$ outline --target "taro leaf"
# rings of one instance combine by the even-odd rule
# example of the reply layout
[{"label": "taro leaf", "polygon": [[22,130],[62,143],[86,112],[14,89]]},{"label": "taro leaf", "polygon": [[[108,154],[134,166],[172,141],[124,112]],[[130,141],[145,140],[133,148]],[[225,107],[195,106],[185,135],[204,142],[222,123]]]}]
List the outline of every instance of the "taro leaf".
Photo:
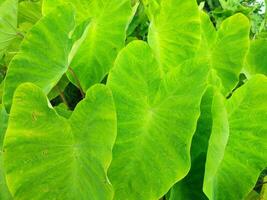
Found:
[{"label": "taro leaf", "polygon": [[247,62],[245,66],[245,73],[248,77],[249,76],[257,74],[262,74],[267,75],[267,56],[266,58],[267,52],[267,40],[262,39],[258,39],[256,40],[252,40],[250,45],[250,49],[248,54],[247,57]]},{"label": "taro leaf", "polygon": [[[199,44],[200,38],[200,24],[199,13],[196,1],[194,0],[165,0],[160,2],[160,7],[158,11],[154,13],[150,26],[148,36],[148,41],[158,62],[163,69],[167,71],[171,68],[176,67],[185,61],[194,57],[196,51]],[[149,0],[147,7],[156,0]]]},{"label": "taro leaf", "polygon": [[[247,22],[245,27],[241,28],[245,23],[237,24],[248,20],[242,15],[237,15],[224,21],[221,26],[220,30],[217,33],[211,22],[208,15],[201,11],[201,22],[202,38],[198,56],[206,60],[209,64],[210,70],[209,83],[210,85],[220,87],[223,82],[224,87],[228,85],[234,86],[238,83],[232,75],[227,77],[227,75],[232,73],[234,76],[238,77],[240,71],[244,60],[245,52],[242,48],[245,48],[248,43],[249,26]],[[209,138],[211,133],[212,119],[212,112],[211,108],[213,99],[213,87],[210,87],[203,97],[201,105],[201,116],[198,122],[197,130],[194,136],[191,149],[191,154],[192,166],[188,175],[181,181],[176,184],[172,189],[170,193],[170,200],[176,200],[207,199],[202,190],[205,168],[205,164]],[[242,44],[240,49],[237,47],[235,42]],[[222,44],[227,46],[229,48],[221,48]],[[237,66],[234,68],[228,67],[230,66]],[[232,90],[228,89],[229,93]],[[238,38],[232,40],[233,38]]]},{"label": "taro leaf", "polygon": [[245,199],[246,200],[261,200],[260,197],[260,195],[254,190],[252,190]]},{"label": "taro leaf", "polygon": [[263,184],[260,196],[262,198],[259,200],[266,200],[267,198],[267,176],[265,176],[263,180]]},{"label": "taro leaf", "polygon": [[23,200],[36,199],[42,200],[53,199],[71,200],[76,199],[82,200],[95,199],[108,200],[112,199],[113,193],[112,187],[107,177],[106,173],[111,161],[112,149],[116,135],[116,114],[112,95],[109,89],[103,85],[97,85],[93,87],[88,91],[85,99],[79,103],[69,120],[58,115],[48,102],[47,98],[40,88],[30,83],[23,83],[15,92],[13,104],[10,115],[9,123],[4,142],[4,158],[7,182],[9,188],[14,198]]},{"label": "taro leaf", "polygon": [[65,72],[67,71],[70,61],[69,57],[73,52],[72,46],[74,42],[68,37],[74,28],[74,11],[70,5],[66,5],[59,7],[48,15],[44,17],[33,26],[22,43],[19,53],[14,57],[9,66],[5,82],[3,102],[8,112],[9,112],[13,95],[14,92],[18,85],[25,82],[31,82],[41,87],[45,94],[49,93],[51,89],[55,86]]},{"label": "taro leaf", "polygon": [[88,18],[88,17],[93,16],[93,13],[97,11],[94,9],[87,9],[90,8],[95,8],[98,2],[94,0],[43,0],[43,2],[42,11],[43,15],[47,15],[57,7],[64,3],[71,3],[75,6],[76,10],[76,16],[77,16],[76,20],[79,22],[81,22]]},{"label": "taro leaf", "polygon": [[22,23],[27,23],[34,24],[42,17],[41,8],[42,8],[40,0],[39,2],[29,1],[23,1],[19,3],[18,21],[20,25]]},{"label": "taro leaf", "polygon": [[226,103],[227,116],[222,110],[224,102],[222,97],[219,106],[214,106],[215,111],[217,107],[217,113],[215,117],[213,117],[213,128],[209,144],[204,182],[204,191],[210,200],[231,200],[244,199],[254,187],[260,174],[265,168],[267,165],[267,159],[266,155],[267,151],[267,129],[266,125],[267,115],[266,98],[267,100],[267,77],[260,75],[258,75],[248,81],[245,85],[238,89]]},{"label": "taro leaf", "polygon": [[63,75],[62,77],[56,86],[49,92],[48,97],[51,100],[57,97],[57,96],[62,94],[69,83],[69,81],[66,75]]},{"label": "taro leaf", "polygon": [[[92,17],[92,21],[88,33],[87,37],[74,58],[71,66],[80,81],[81,87],[85,90],[87,89],[95,83],[99,83],[106,76],[113,64],[119,50],[124,47],[126,38],[126,31],[131,19],[132,15],[131,0],[105,0],[101,1],[97,0],[67,0],[67,2],[71,2],[76,8],[79,22],[80,21],[85,18]],[[61,2],[60,0],[55,1],[47,0],[44,3],[44,13],[48,12],[53,7]],[[78,85],[76,81],[70,73],[67,74],[72,83]]]},{"label": "taro leaf", "polygon": [[208,88],[202,98],[201,105],[201,114],[198,120],[197,129],[195,133],[192,141],[191,150],[191,160],[192,164],[189,172],[185,178],[179,182],[175,184],[175,186],[171,189],[170,194],[169,200],[190,200],[194,199],[201,200],[206,200],[207,198],[205,194],[204,194],[202,190],[205,168],[205,163],[209,139],[211,131],[212,125],[212,116],[211,109],[213,100],[214,90],[213,86]]},{"label": "taro leaf", "polygon": [[17,16],[18,4],[18,0],[0,0],[0,57],[3,52],[9,45],[12,41],[14,39],[17,37]]},{"label": "taro leaf", "polygon": [[4,85],[2,81],[0,84],[0,104],[2,104],[2,99],[3,91],[3,87]]},{"label": "taro leaf", "polygon": [[200,113],[199,109],[201,98],[205,90],[207,69],[205,64],[196,63],[196,65],[192,62],[186,64],[180,68],[176,68],[166,75],[162,74],[152,51],[146,43],[139,41],[134,41],[127,46],[119,55],[115,63],[115,67],[111,70],[108,81],[113,93],[118,116],[118,134],[115,146],[113,159],[109,173],[111,180],[115,190],[115,199],[158,199],[167,192],[174,183],[181,179],[188,173],[190,166],[190,144],[197,122]]},{"label": "taro leaf", "polygon": [[54,107],[54,108],[59,115],[67,119],[69,119],[72,114],[72,112],[73,111],[69,110],[69,108],[63,103],[59,104],[58,106]]},{"label": "taro leaf", "polygon": [[222,92],[226,95],[232,91],[237,84],[239,80],[239,75],[243,67],[245,59],[249,45],[249,33],[250,29],[249,20],[245,16],[241,14],[237,14],[228,18],[222,22],[221,26],[217,33],[210,20],[208,15],[201,11],[201,17],[202,39],[201,46],[198,54],[199,58],[200,56],[208,61],[211,70],[215,70],[217,74],[221,80],[223,88],[222,87]]},{"label": "taro leaf", "polygon": [[7,127],[8,117],[7,113],[6,113],[4,108],[0,103],[0,199],[3,200],[12,200],[11,195],[7,187],[6,182],[4,170],[3,163],[3,144],[4,136],[6,132]]}]

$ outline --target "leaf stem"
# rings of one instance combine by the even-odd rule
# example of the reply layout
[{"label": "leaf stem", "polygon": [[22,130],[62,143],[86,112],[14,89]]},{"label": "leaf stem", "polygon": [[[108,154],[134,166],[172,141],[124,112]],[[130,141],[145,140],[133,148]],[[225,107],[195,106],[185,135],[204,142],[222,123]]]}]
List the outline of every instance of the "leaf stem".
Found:
[{"label": "leaf stem", "polygon": [[71,74],[75,80],[76,83],[78,88],[79,89],[83,99],[84,97],[85,99],[85,94],[82,89],[80,82],[73,69],[69,66],[69,68],[68,69]]},{"label": "leaf stem", "polygon": [[258,188],[264,185],[265,184],[267,184],[267,181],[263,181],[265,182],[260,183],[255,186],[255,188]]},{"label": "leaf stem", "polygon": [[26,36],[21,32],[17,32],[17,35],[21,37],[22,39]]},{"label": "leaf stem", "polygon": [[67,101],[64,95],[64,93],[63,93],[58,85],[56,85],[56,87],[59,92],[59,94],[64,104],[70,109]]}]

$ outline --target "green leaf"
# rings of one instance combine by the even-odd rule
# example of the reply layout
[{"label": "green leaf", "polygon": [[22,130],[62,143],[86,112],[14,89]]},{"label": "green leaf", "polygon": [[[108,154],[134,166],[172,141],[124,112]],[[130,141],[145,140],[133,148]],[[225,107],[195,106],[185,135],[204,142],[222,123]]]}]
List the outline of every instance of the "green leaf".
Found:
[{"label": "green leaf", "polygon": [[7,127],[8,121],[8,116],[6,112],[5,111],[4,107],[0,104],[0,199],[3,200],[12,200],[11,195],[7,187],[4,170],[3,159],[3,142]]},{"label": "green leaf", "polygon": [[176,68],[166,75],[161,73],[161,67],[159,67],[153,55],[152,51],[146,43],[140,41],[136,41],[129,44],[119,55],[115,63],[115,67],[111,71],[109,76],[108,83],[112,90],[117,111],[118,119],[118,134],[115,146],[113,159],[109,173],[111,180],[115,190],[115,199],[158,199],[168,191],[173,184],[181,179],[188,173],[190,166],[190,145],[200,112],[199,110],[200,102],[206,86],[207,69],[205,64],[189,62],[184,65],[180,68]]},{"label": "green leaf", "polygon": [[263,180],[264,184],[263,184],[260,196],[262,198],[259,200],[263,200],[267,199],[267,176],[265,176]]},{"label": "green leaf", "polygon": [[[79,79],[81,86],[85,91],[94,84],[102,81],[113,65],[115,59],[120,49],[124,47],[126,38],[126,31],[132,16],[131,0],[106,0],[102,1],[96,0],[82,0],[84,1],[76,0],[67,0],[67,2],[71,2],[76,8],[78,17],[78,21],[92,17],[92,21],[85,40],[78,51],[71,64],[73,70]],[[48,12],[55,5],[54,2],[59,5],[61,1],[46,0],[44,3],[44,13]],[[67,74],[72,83],[78,85],[76,81],[70,73]]]},{"label": "green leaf", "polygon": [[18,18],[19,24],[24,23],[29,23],[33,25],[34,24],[42,17],[41,8],[42,8],[41,4],[42,5],[40,1],[36,2],[32,1],[23,1],[19,3]]},{"label": "green leaf", "polygon": [[72,114],[72,112],[73,111],[69,110],[69,108],[63,103],[59,104],[58,106],[54,107],[54,108],[59,115],[67,119],[69,119]]},{"label": "green leaf", "polygon": [[0,57],[3,52],[9,45],[12,41],[14,39],[17,37],[17,16],[18,4],[18,0],[1,0],[0,3]]},{"label": "green leaf", "polygon": [[239,80],[239,75],[244,65],[245,59],[249,45],[249,37],[250,27],[249,20],[245,16],[241,14],[237,14],[230,17],[223,21],[217,33],[211,22],[208,15],[201,11],[202,42],[198,55],[209,62],[210,69],[215,71],[221,81],[222,85],[222,90],[223,94],[227,95],[234,89],[237,84]]},{"label": "green leaf", "polygon": [[49,103],[45,95],[39,87],[29,83],[23,83],[16,91],[14,97],[13,105],[11,109],[9,123],[4,142],[4,158],[7,182],[9,188],[14,198],[23,200],[36,199],[42,200],[53,199],[71,200],[76,199],[96,199],[111,200],[113,195],[112,187],[107,177],[106,173],[111,161],[112,149],[116,136],[116,114],[112,95],[109,89],[103,85],[97,85],[88,90],[85,99],[79,103],[69,120],[59,116]]},{"label": "green leaf", "polygon": [[[213,114],[213,127],[208,150],[205,175],[204,184],[204,191],[210,200],[229,200],[244,199],[254,187],[260,174],[267,165],[267,159],[266,155],[267,149],[267,129],[266,125],[267,113],[266,101],[267,95],[267,77],[258,75],[249,80],[246,84],[236,91],[230,99],[225,103],[223,98],[213,107],[213,111],[217,114]],[[222,109],[226,103],[226,109]]]},{"label": "green leaf", "polygon": [[252,75],[258,74],[262,74],[267,75],[267,64],[266,66],[267,60],[266,56],[267,54],[267,40],[262,39],[258,39],[256,40],[252,40],[250,44],[250,49],[247,56],[247,62],[244,69],[245,70],[245,74],[249,77]]},{"label": "green leaf", "polygon": [[51,100],[55,98],[60,95],[60,94],[64,92],[64,90],[67,86],[69,83],[69,81],[66,75],[63,75],[62,77],[56,86],[49,92],[48,97]]},{"label": "green leaf", "polygon": [[69,55],[71,52],[73,43],[69,36],[74,28],[74,12],[71,6],[65,5],[56,9],[55,11],[44,17],[36,24],[33,27],[28,33],[22,43],[19,53],[14,57],[9,66],[5,82],[3,102],[8,112],[9,112],[14,91],[22,83],[27,82],[31,82],[41,87],[45,94],[49,93],[51,89],[55,86],[62,76],[67,70],[70,62]]},{"label": "green leaf", "polygon": [[[192,141],[191,156],[192,166],[188,175],[181,181],[176,184],[172,189],[170,195],[170,200],[176,200],[207,199],[202,190],[205,168],[206,157],[212,124],[212,118],[217,116],[212,116],[212,110],[213,98],[215,87],[220,88],[222,83],[225,85],[231,85],[227,91],[230,92],[230,88],[234,87],[237,83],[239,72],[240,72],[246,51],[243,50],[247,44],[249,39],[248,35],[249,31],[249,27],[248,23],[238,24],[239,23],[248,20],[242,15],[237,15],[224,21],[221,26],[218,32],[215,29],[209,17],[206,13],[202,12],[200,13],[201,19],[201,24],[202,38],[200,48],[197,55],[202,59],[206,60],[210,69],[210,73],[208,81],[210,85],[202,99],[201,108],[201,115],[198,123],[197,130]],[[243,44],[240,48],[236,46],[236,42]],[[236,66],[236,69],[228,67],[230,66]],[[223,47],[224,44],[228,48]],[[232,55],[238,55],[235,57]],[[228,74],[232,74],[237,77]]]},{"label": "green leaf", "polygon": [[[153,17],[151,20],[148,37],[148,41],[159,64],[166,71],[174,67],[176,67],[185,61],[194,57],[199,44],[200,38],[200,24],[199,13],[196,1],[194,0],[165,0],[160,2],[160,7],[158,11],[153,13]],[[148,1],[148,5],[153,4],[154,0]]]},{"label": "green leaf", "polygon": [[261,200],[260,197],[260,195],[255,191],[253,189],[245,199],[246,200]]},{"label": "green leaf", "polygon": [[191,150],[191,162],[192,162],[190,170],[186,177],[175,185],[171,190],[169,200],[190,200],[194,199],[201,200],[206,200],[207,198],[205,194],[203,193],[202,189],[204,177],[206,156],[207,152],[209,139],[211,131],[212,125],[212,110],[211,110],[215,88],[211,87],[208,87],[202,99],[200,108],[201,112],[200,118],[198,120],[197,129],[195,133],[192,141]]}]

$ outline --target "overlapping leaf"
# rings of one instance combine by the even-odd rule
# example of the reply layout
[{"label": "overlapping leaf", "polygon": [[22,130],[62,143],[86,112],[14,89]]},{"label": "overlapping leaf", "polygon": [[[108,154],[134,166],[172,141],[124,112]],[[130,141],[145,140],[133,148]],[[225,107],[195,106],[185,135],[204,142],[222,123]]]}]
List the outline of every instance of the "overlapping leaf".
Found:
[{"label": "overlapping leaf", "polygon": [[[131,0],[106,0],[102,1],[96,0],[69,0],[66,2],[71,2],[76,8],[78,19],[82,20],[91,17],[92,21],[87,37],[75,56],[71,66],[79,79],[82,87],[85,90],[94,84],[100,82],[106,75],[112,66],[117,54],[122,47],[124,47],[126,36],[126,29],[130,21],[132,15]],[[57,0],[59,1],[46,0],[44,3],[44,13],[48,12],[54,7],[63,1]],[[69,73],[69,77],[72,82],[77,85],[77,83]]]},{"label": "overlapping leaf", "polygon": [[214,92],[216,89],[212,87],[208,87],[202,99],[200,108],[201,110],[201,114],[198,120],[197,129],[195,133],[192,141],[191,150],[191,167],[189,172],[185,178],[181,181],[176,184],[175,185],[170,192],[169,200],[190,200],[194,199],[201,200],[206,200],[207,198],[203,191],[202,192],[203,182],[205,169],[206,153],[207,155],[208,144],[212,126],[212,118],[213,118],[211,109],[212,105]]},{"label": "overlapping leaf", "polygon": [[6,173],[7,183],[10,190],[15,199],[38,199],[42,200],[53,199],[59,199],[70,200],[77,199],[82,200],[95,199],[111,200],[113,195],[113,191],[110,183],[107,177],[106,173],[111,161],[112,149],[116,136],[116,114],[112,96],[110,91],[106,86],[100,85],[94,86],[88,91],[84,100],[79,103],[69,120],[59,116],[53,108],[49,104],[46,97],[40,88],[32,84],[24,83],[15,92],[13,104],[10,115],[9,122],[4,142],[4,158]]},{"label": "overlapping leaf", "polygon": [[18,0],[0,0],[0,57],[4,50],[9,46],[13,39],[15,39],[17,36],[17,20]]},{"label": "overlapping leaf", "polygon": [[153,16],[151,20],[148,37],[148,41],[153,51],[158,62],[163,69],[167,71],[171,68],[176,67],[185,61],[194,57],[199,44],[200,38],[200,23],[199,14],[196,1],[194,0],[166,0],[162,1],[152,0],[143,0],[146,2],[146,6],[152,7]]},{"label": "overlapping leaf", "polygon": [[9,66],[5,82],[3,101],[5,106],[9,111],[11,104],[13,94],[18,85],[25,82],[31,82],[36,84],[43,89],[46,94],[55,86],[62,76],[68,69],[70,60],[69,58],[72,53],[72,48],[73,42],[70,38],[70,33],[73,31],[75,23],[74,18],[74,11],[70,5],[66,5],[57,8],[55,11],[44,17],[29,31],[21,46],[20,52],[14,57]]},{"label": "overlapping leaf", "polygon": [[6,113],[4,108],[0,103],[0,199],[3,200],[12,200],[11,195],[7,187],[6,182],[4,170],[3,157],[3,142],[6,130],[7,129],[8,117],[7,113]]},{"label": "overlapping leaf", "polygon": [[213,98],[215,88],[222,88],[223,92],[229,93],[238,82],[238,78],[244,62],[246,54],[246,49],[249,42],[249,26],[248,21],[245,16],[239,14],[227,19],[222,23],[220,28],[217,33],[208,15],[203,12],[200,13],[201,19],[202,38],[200,48],[198,54],[199,59],[203,59],[207,61],[210,71],[210,75],[208,81],[210,85],[209,89],[206,92],[202,100],[201,109],[201,116],[198,123],[197,130],[194,136],[192,145],[191,154],[192,166],[189,173],[185,179],[175,185],[170,194],[170,200],[201,199],[208,199],[202,191],[205,167],[206,156],[208,147],[208,143],[211,132],[212,122],[212,114],[211,109]]},{"label": "overlapping leaf", "polygon": [[158,199],[169,190],[172,185],[186,175],[190,167],[190,145],[199,115],[199,107],[201,99],[205,89],[207,69],[205,64],[186,63],[181,69],[177,68],[167,75],[163,75],[151,50],[147,44],[143,42],[137,41],[129,44],[119,55],[115,63],[115,67],[111,70],[108,83],[111,88],[113,93],[118,116],[118,134],[114,150],[114,154],[110,172],[111,181],[115,189],[115,199]]},{"label": "overlapping leaf", "polygon": [[222,84],[222,91],[225,95],[232,91],[237,84],[239,79],[239,75],[244,65],[248,47],[249,47],[249,35],[250,29],[249,20],[245,16],[241,14],[237,14],[228,18],[224,21],[222,23],[217,33],[210,20],[208,15],[201,11],[201,16],[202,38],[201,47],[197,56],[201,57],[209,62],[210,68],[212,70],[214,70],[221,80]]},{"label": "overlapping leaf", "polygon": [[267,75],[267,56],[266,58],[267,52],[267,40],[262,39],[259,39],[251,41],[250,48],[249,52],[247,56],[247,62],[245,66],[245,72],[247,76],[249,76],[257,74],[262,74]]},{"label": "overlapping leaf", "polygon": [[267,159],[266,155],[267,149],[267,126],[266,128],[267,112],[266,102],[267,96],[267,78],[264,76],[256,76],[250,80],[243,86],[234,93],[230,100],[226,102],[226,110],[222,111],[225,102],[221,96],[213,108],[214,115],[213,116],[213,128],[208,150],[205,175],[204,184],[204,190],[210,200],[229,200],[244,199],[254,187],[260,173],[267,165]]}]

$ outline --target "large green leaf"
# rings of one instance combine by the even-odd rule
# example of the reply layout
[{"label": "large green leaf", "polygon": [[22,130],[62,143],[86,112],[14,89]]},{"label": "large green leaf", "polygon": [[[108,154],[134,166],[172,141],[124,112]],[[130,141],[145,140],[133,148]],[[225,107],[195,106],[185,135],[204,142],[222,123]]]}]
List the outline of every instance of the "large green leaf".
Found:
[{"label": "large green leaf", "polygon": [[70,61],[69,57],[72,52],[72,46],[73,42],[70,38],[70,33],[73,31],[75,23],[74,18],[74,11],[70,5],[66,5],[57,8],[56,10],[41,19],[28,33],[21,46],[19,53],[14,57],[9,66],[5,81],[3,101],[8,111],[10,110],[11,103],[14,92],[18,85],[25,82],[31,82],[41,87],[46,94],[55,86],[62,76],[67,71]]},{"label": "large green leaf", "polygon": [[250,44],[250,48],[249,52],[247,56],[247,62],[245,66],[245,72],[248,77],[252,75],[258,74],[262,74],[267,75],[267,56],[266,58],[267,52],[267,40],[263,39],[258,39],[256,40],[252,40]]},{"label": "large green leaf", "polygon": [[7,187],[6,182],[4,170],[3,159],[3,142],[7,127],[8,120],[8,116],[3,106],[0,103],[0,199],[3,200],[12,200],[11,195]]},{"label": "large green leaf", "polygon": [[[78,19],[82,19],[92,17],[92,22],[89,29],[87,37],[75,56],[71,66],[73,70],[79,79],[81,85],[84,90],[88,89],[92,85],[101,81],[106,76],[113,64],[119,50],[124,46],[126,38],[126,30],[132,15],[131,0],[105,0],[101,1],[97,0],[67,0],[67,2],[71,2],[76,8],[78,15]],[[44,10],[49,9],[63,1],[57,0],[59,1],[46,0],[44,3]],[[75,80],[70,73],[68,73],[70,80],[77,85]]]},{"label": "large green leaf", "polygon": [[[209,143],[209,147],[207,157],[204,185],[204,191],[210,200],[231,200],[244,199],[253,188],[261,172],[267,165],[267,159],[266,155],[267,149],[267,128],[266,124],[267,116],[267,109],[266,105],[267,93],[267,77],[259,75],[251,79],[243,86],[235,92],[231,99],[224,103],[223,97],[219,98],[213,109],[215,113],[213,117],[213,129]],[[223,110],[224,104],[226,104],[226,109]]]},{"label": "large green leaf", "polygon": [[115,190],[115,199],[158,199],[167,192],[174,183],[181,179],[188,173],[190,166],[190,147],[191,141],[197,122],[200,113],[199,109],[201,98],[205,90],[207,69],[205,64],[195,63],[191,62],[184,65],[180,68],[176,68],[166,75],[162,74],[161,69],[153,55],[152,51],[146,43],[140,41],[136,41],[129,44],[119,55],[115,63],[115,67],[111,70],[108,83],[112,90],[117,111],[118,117],[118,134],[114,150],[114,155],[109,174]]},{"label": "large green leaf", "polygon": [[7,183],[10,190],[15,199],[26,200],[32,199],[47,200],[57,199],[72,200],[76,199],[83,200],[93,199],[98,200],[111,200],[113,195],[112,187],[107,177],[106,173],[111,161],[112,149],[116,136],[116,113],[111,92],[105,85],[97,85],[91,88],[86,94],[86,98],[79,103],[69,120],[58,115],[55,110],[51,108],[46,97],[40,88],[30,83],[23,83],[16,91],[14,97],[13,105],[11,109],[9,123],[4,142],[4,158],[6,173]]},{"label": "large green leaf", "polygon": [[166,71],[171,68],[176,67],[185,61],[194,57],[196,51],[199,44],[200,38],[200,22],[198,9],[197,4],[195,0],[166,0],[162,1],[152,0],[145,0],[147,6],[155,7],[156,3],[160,4],[158,10],[153,12],[153,16],[151,20],[148,37],[148,41],[155,55],[157,60],[161,67]]},{"label": "large green leaf", "polygon": [[241,14],[237,14],[230,17],[223,21],[217,33],[211,22],[208,15],[201,11],[201,18],[202,40],[200,49],[198,53],[198,56],[208,61],[211,70],[214,70],[221,80],[222,84],[222,91],[225,95],[231,92],[237,84],[239,80],[239,75],[244,65],[245,59],[249,45],[249,39],[250,27],[249,20],[245,16]]},{"label": "large green leaf", "polygon": [[9,46],[13,39],[15,39],[17,36],[17,16],[18,4],[18,0],[1,0],[0,3],[0,57],[4,50]]},{"label": "large green leaf", "polygon": [[213,99],[214,91],[214,87],[208,87],[202,99],[201,104],[201,114],[198,120],[197,129],[195,133],[192,141],[191,150],[191,160],[192,164],[189,172],[186,177],[175,185],[170,192],[169,200],[190,200],[194,199],[201,200],[206,200],[207,198],[202,190],[205,168],[205,163],[208,146],[208,143],[211,131],[212,125],[212,115],[211,110]]},{"label": "large green leaf", "polygon": [[[191,156],[192,166],[188,175],[183,180],[176,184],[171,191],[170,196],[170,200],[176,200],[207,199],[202,190],[205,168],[206,155],[207,153],[209,138],[211,133],[212,121],[212,112],[211,108],[213,100],[214,90],[213,86],[217,87],[226,86],[228,93],[238,83],[238,75],[241,70],[246,51],[242,49],[246,47],[249,39],[248,35],[249,31],[249,26],[246,18],[242,15],[237,15],[224,21],[221,26],[221,27],[217,33],[209,17],[206,13],[202,12],[200,13],[201,19],[201,24],[202,38],[200,48],[198,52],[198,56],[207,61],[210,70],[209,83],[211,87],[209,87],[202,99],[201,108],[201,116],[198,122],[197,130],[194,136],[191,149]],[[236,46],[236,42],[242,44],[240,47]],[[229,48],[224,48],[223,45],[225,45]]]}]

